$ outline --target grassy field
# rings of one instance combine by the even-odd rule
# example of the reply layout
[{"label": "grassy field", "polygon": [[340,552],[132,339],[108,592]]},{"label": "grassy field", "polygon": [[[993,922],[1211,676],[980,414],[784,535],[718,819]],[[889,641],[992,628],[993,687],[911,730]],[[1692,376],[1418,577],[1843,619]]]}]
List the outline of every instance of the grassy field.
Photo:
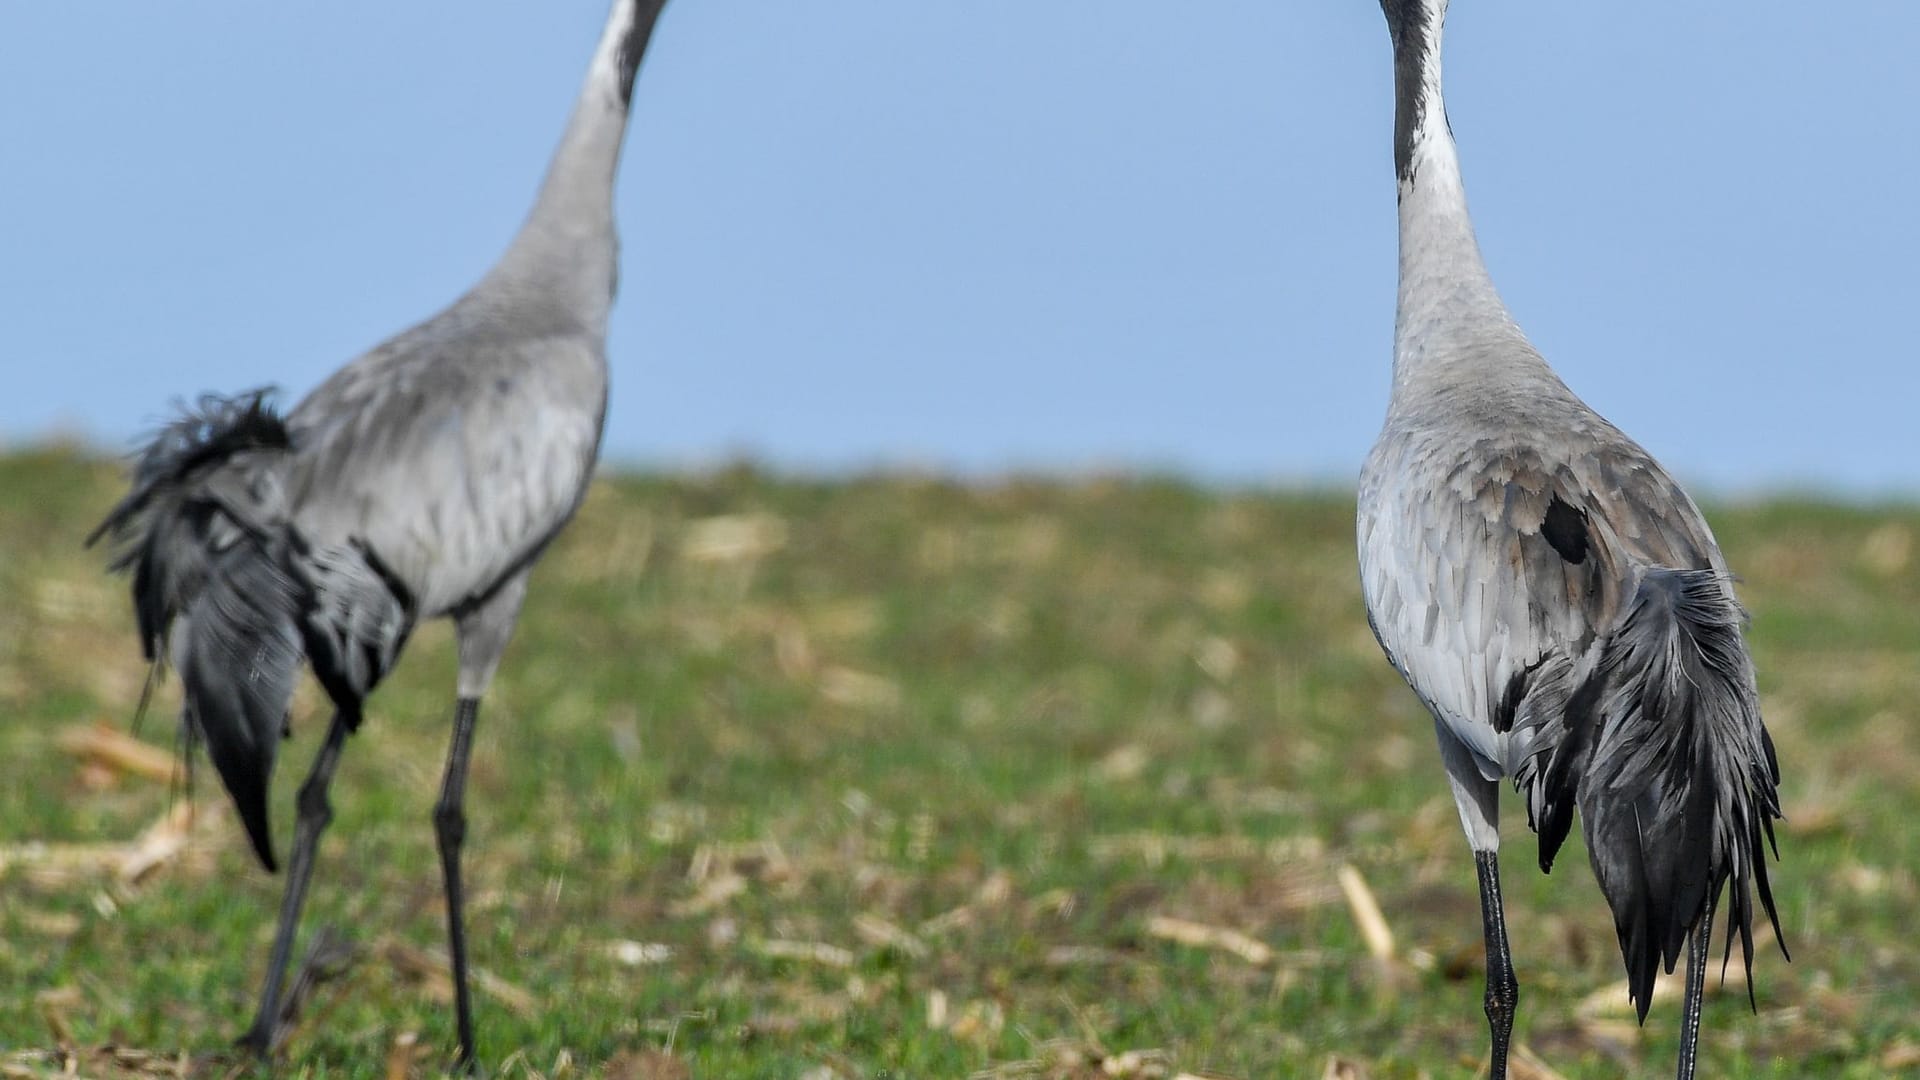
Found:
[{"label": "grassy field", "polygon": [[[1483,1066],[1482,950],[1473,870],[1421,711],[1369,637],[1358,596],[1346,494],[1217,493],[1154,478],[957,485],[911,476],[807,483],[741,470],[698,476],[617,476],[602,482],[539,572],[517,639],[481,718],[470,798],[469,878],[482,1057],[498,1077],[1467,1077]],[[0,459],[0,1075],[247,1075],[220,1058],[249,1017],[281,883],[254,865],[210,771],[187,803],[166,778],[176,688],[167,684],[140,733],[161,765],[81,750],[96,724],[124,734],[143,681],[123,588],[78,541],[118,493],[114,464],[50,449]],[[1920,836],[1920,512],[1780,502],[1709,507],[1742,586],[1789,815],[1775,880],[1794,964],[1769,945],[1757,962],[1759,1015],[1750,1013],[1738,966],[1707,1003],[1704,1075],[1881,1077],[1920,1070],[1920,953],[1913,925]],[[347,751],[306,925],[347,943],[299,1014],[284,1073],[314,1077],[431,1075],[451,1057],[442,907],[429,817],[451,725],[450,635],[423,629]],[[1518,806],[1509,801],[1506,875],[1529,1078],[1658,1075],[1671,1070],[1679,1003],[1662,998],[1644,1032],[1632,1024],[1610,921],[1579,850],[1543,878]],[[292,794],[325,726],[317,694],[302,690],[275,795],[279,844],[291,838]],[[1375,898],[1392,940],[1370,942],[1355,912]]]}]

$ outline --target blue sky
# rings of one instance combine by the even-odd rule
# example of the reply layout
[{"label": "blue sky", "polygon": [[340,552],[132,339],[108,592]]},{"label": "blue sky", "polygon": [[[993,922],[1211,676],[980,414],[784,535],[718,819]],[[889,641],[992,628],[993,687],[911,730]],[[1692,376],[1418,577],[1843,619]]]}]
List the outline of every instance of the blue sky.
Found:
[{"label": "blue sky", "polygon": [[[788,468],[1163,468],[1231,482],[1351,481],[1384,413],[1392,320],[1394,228],[1388,39],[1372,0],[673,0],[643,71],[619,195],[624,251],[607,450],[613,460],[681,467],[746,453]],[[603,0],[338,0],[328,3],[0,3],[0,441],[76,432],[116,450],[184,395],[276,383],[297,397],[340,363],[454,298],[492,261],[526,210],[601,25]],[[1576,4],[1557,0],[1454,0],[1446,58],[1450,108],[1484,248],[1511,308],[1572,387],[1690,482],[1720,494],[1818,486],[1857,496],[1920,491],[1920,366],[1909,330],[1916,294],[1920,3]]]}]

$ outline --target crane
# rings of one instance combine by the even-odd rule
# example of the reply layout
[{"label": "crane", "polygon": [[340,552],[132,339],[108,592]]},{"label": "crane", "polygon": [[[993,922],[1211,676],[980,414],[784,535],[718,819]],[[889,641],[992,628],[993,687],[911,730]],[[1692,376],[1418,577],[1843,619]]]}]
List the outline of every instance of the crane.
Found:
[{"label": "crane", "polygon": [[445,887],[461,1067],[476,1062],[461,879],[465,785],[478,711],[517,621],[531,569],[580,504],[597,457],[607,402],[605,339],[618,273],[612,194],[637,72],[665,0],[615,0],[582,87],[530,214],[495,266],[449,307],[343,366],[283,416],[265,391],[204,397],[156,435],[135,463],[129,491],[88,540],[115,539],[114,569],[131,571],[136,625],[147,661],[176,668],[183,684],[182,722],[190,740],[202,740],[264,867],[278,869],[268,819],[268,788],[298,669],[304,658],[334,708],[323,743],[298,795],[295,842],[258,1010],[240,1044],[265,1057],[279,1044],[282,982],[321,836],[332,816],[328,792],[348,735],[360,729],[364,699],[394,664],[415,624],[444,616],[455,623],[459,669],[450,750],[433,820]]},{"label": "crane", "polygon": [[1644,1024],[1658,967],[1671,973],[1683,947],[1688,954],[1678,1076],[1694,1076],[1703,982],[1713,918],[1723,892],[1729,897],[1727,956],[1735,935],[1752,961],[1755,889],[1785,953],[1765,860],[1779,806],[1777,760],[1762,718],[1732,576],[1701,512],[1652,456],[1572,394],[1511,319],[1479,254],[1441,91],[1441,38],[1448,0],[1380,0],[1393,43],[1399,266],[1391,393],[1386,419],[1360,475],[1357,522],[1359,563],[1369,621],[1385,653],[1433,716],[1444,767],[1476,863],[1487,960],[1485,1007],[1491,1030],[1491,1076],[1504,1078],[1518,995],[1504,919],[1497,855],[1499,780],[1511,777],[1538,838],[1540,868],[1549,870],[1578,810],[1595,877],[1611,908],[1638,1018]]}]

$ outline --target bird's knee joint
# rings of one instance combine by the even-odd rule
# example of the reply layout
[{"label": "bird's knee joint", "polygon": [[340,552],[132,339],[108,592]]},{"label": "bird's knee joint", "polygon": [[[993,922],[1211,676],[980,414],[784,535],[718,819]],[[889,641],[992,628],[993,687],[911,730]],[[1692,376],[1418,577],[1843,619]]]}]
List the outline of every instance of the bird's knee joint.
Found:
[{"label": "bird's knee joint", "polygon": [[323,828],[332,821],[333,812],[326,790],[310,785],[303,785],[297,795],[296,806],[300,823],[313,823]]},{"label": "bird's knee joint", "polygon": [[435,807],[433,817],[436,833],[443,845],[456,847],[462,844],[465,837],[467,822],[466,817],[459,807],[442,804]]},{"label": "bird's knee joint", "polygon": [[1511,1021],[1517,1009],[1519,995],[1517,982],[1511,980],[1502,983],[1489,985],[1484,1000],[1484,1010],[1490,1021],[1496,1024]]}]

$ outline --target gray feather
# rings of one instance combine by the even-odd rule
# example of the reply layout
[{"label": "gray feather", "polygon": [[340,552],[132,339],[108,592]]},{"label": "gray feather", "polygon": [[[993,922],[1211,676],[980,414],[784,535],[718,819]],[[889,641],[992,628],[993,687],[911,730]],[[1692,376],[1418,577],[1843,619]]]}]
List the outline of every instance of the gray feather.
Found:
[{"label": "gray feather", "polygon": [[[393,665],[417,619],[469,614],[499,596],[519,596],[526,570],[577,509],[590,479],[605,416],[608,378],[604,339],[617,278],[612,189],[638,64],[662,7],[661,0],[616,3],[529,218],[496,264],[448,308],[343,366],[281,420],[260,394],[208,399],[154,438],[135,468],[130,491],[96,532],[120,543],[114,566],[131,570],[143,647],[157,662],[176,623],[187,630],[172,648],[186,684],[185,719],[205,741],[265,863],[273,865],[264,801],[295,671],[304,657],[349,727],[358,725],[362,701]],[[462,641],[461,688],[485,685],[508,636],[503,630]],[[517,604],[496,613],[510,630]]]},{"label": "gray feather", "polygon": [[[1394,43],[1400,256],[1391,396],[1385,423],[1361,474],[1357,525],[1362,584],[1370,622],[1388,657],[1431,712],[1463,829],[1477,854],[1489,954],[1487,1010],[1493,1036],[1492,1073],[1504,1077],[1516,994],[1499,902],[1498,777],[1512,776],[1525,802],[1547,871],[1578,816],[1614,919],[1634,1001],[1644,1022],[1657,968],[1672,969],[1689,938],[1704,951],[1715,900],[1731,881],[1730,925],[1751,958],[1754,891],[1779,930],[1763,855],[1779,810],[1774,753],[1761,719],[1730,573],[1702,514],[1652,457],[1572,393],[1523,334],[1502,301],[1479,252],[1442,96],[1439,55],[1446,0],[1381,0]],[[1679,1075],[1693,1077],[1700,984],[1690,979]]]}]

